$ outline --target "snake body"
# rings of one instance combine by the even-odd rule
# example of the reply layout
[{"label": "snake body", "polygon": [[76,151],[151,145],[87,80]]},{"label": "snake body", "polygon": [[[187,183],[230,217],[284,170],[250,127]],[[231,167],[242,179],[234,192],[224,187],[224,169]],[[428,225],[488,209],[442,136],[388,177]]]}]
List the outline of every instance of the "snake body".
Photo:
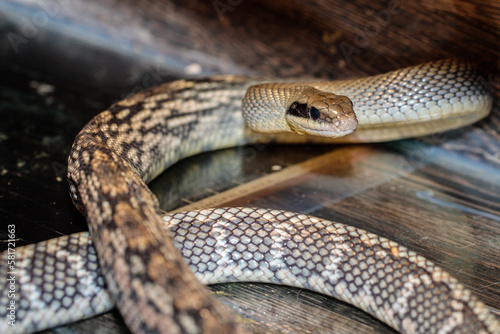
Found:
[{"label": "snake body", "polygon": [[[87,216],[90,231],[109,294],[100,299],[115,301],[127,325],[133,332],[198,333],[226,333],[243,331],[194,276],[166,232],[157,200],[145,184],[178,160],[201,152],[250,143],[275,141],[291,143],[304,142],[332,142],[329,138],[300,136],[296,134],[255,134],[248,129],[241,112],[243,108],[250,127],[262,128],[266,124],[304,132],[329,130],[341,134],[352,132],[356,125],[350,102],[341,96],[349,96],[356,112],[358,128],[353,134],[335,140],[352,142],[389,140],[433,133],[463,126],[486,116],[491,108],[492,100],[478,74],[468,62],[457,60],[442,60],[367,78],[343,81],[264,84],[258,80],[229,76],[176,81],[133,96],[117,103],[91,120],[77,136],[69,157],[68,176],[72,199],[81,212]],[[243,280],[265,281],[296,285],[329,294],[354,304],[404,333],[498,333],[500,326],[492,314],[459,283],[429,261],[392,242],[359,229],[306,216],[262,209],[227,208],[167,216],[174,226],[182,226],[178,242],[193,269],[201,276],[208,275],[224,281]],[[62,254],[74,254],[90,247],[88,239],[80,235],[42,246],[43,254],[55,249]],[[38,326],[49,326],[28,316],[33,308],[33,293],[20,294],[29,299],[18,301],[19,311]],[[58,295],[49,306],[56,310],[69,308],[71,297]],[[45,275],[36,264],[27,256],[25,269],[31,278]],[[88,302],[90,313],[99,308],[95,298]],[[47,285],[29,286],[43,296]],[[68,287],[57,273],[57,284]],[[62,272],[74,273],[69,264]],[[227,264],[225,268],[218,267],[223,262]],[[271,110],[279,110],[277,117]]]}]

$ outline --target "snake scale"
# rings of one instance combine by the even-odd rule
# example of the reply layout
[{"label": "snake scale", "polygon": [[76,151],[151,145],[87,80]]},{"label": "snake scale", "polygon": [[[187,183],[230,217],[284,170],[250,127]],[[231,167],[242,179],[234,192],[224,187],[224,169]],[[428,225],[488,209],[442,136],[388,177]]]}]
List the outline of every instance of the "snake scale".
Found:
[{"label": "snake scale", "polygon": [[[129,328],[135,333],[241,333],[245,332],[197,279],[206,284],[236,281],[272,282],[306,288],[342,299],[364,310],[403,333],[500,333],[500,322],[462,284],[428,260],[389,240],[351,226],[290,212],[255,208],[223,208],[164,215],[146,183],[178,160],[201,152],[250,143],[284,142],[288,143],[331,142],[330,137],[349,135],[335,140],[345,142],[383,141],[428,134],[460,127],[485,117],[491,109],[492,99],[474,67],[466,61],[453,59],[432,62],[371,77],[344,81],[264,84],[262,80],[231,76],[174,81],[118,102],[91,120],[76,137],[69,158],[68,177],[72,199],[79,210],[87,216],[92,242],[86,232],[16,249],[16,327],[0,322],[1,332],[34,331],[91,316],[117,306]],[[299,136],[295,133],[275,134],[255,134],[248,127],[266,132],[289,131],[312,134],[318,137]],[[1,295],[0,314],[6,320],[10,300]],[[1,272],[7,272],[7,252],[2,254]],[[9,282],[1,281],[0,286],[7,291]]]}]

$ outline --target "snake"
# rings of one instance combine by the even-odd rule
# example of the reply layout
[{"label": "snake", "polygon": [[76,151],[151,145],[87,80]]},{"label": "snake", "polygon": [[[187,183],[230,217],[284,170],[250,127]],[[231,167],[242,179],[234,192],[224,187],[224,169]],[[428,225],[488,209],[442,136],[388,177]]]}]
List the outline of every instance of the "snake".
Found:
[{"label": "snake", "polygon": [[402,333],[500,333],[500,323],[487,307],[455,278],[432,262],[395,242],[356,227],[303,214],[272,209],[240,207],[216,208],[170,214],[163,213],[147,183],[177,161],[199,153],[235,146],[259,143],[350,143],[386,141],[427,135],[468,125],[489,115],[493,98],[475,66],[464,59],[444,59],[369,77],[334,81],[308,80],[299,81],[262,79],[228,75],[173,81],[121,100],[93,118],[75,138],[68,160],[68,180],[72,201],[88,220],[89,232],[70,235],[15,249],[15,256],[7,251],[2,253],[1,272],[16,272],[0,283],[3,291],[13,290],[13,297],[2,295],[0,301],[0,331],[4,333],[32,332],[85,318],[117,307],[129,329],[135,333],[246,333],[244,329],[203,284],[243,281],[275,283],[309,289],[340,299],[360,308]]}]

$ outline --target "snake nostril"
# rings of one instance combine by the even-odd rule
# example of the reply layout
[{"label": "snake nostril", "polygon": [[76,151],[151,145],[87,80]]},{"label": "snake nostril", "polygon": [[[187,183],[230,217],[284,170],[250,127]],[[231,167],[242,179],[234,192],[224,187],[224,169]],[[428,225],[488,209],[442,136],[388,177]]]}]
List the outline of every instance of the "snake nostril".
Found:
[{"label": "snake nostril", "polygon": [[355,130],[356,130],[357,126],[358,123],[356,118],[353,118],[349,116],[339,116],[338,118],[338,122],[337,129],[341,132],[351,132]]}]

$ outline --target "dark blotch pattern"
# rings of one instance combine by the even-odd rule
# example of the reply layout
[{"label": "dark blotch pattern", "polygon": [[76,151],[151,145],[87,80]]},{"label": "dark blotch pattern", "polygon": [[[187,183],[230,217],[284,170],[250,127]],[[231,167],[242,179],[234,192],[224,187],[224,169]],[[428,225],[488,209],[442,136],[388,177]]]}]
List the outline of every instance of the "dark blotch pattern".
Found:
[{"label": "dark blotch pattern", "polygon": [[318,109],[314,107],[310,107],[305,103],[303,103],[293,102],[287,111],[288,114],[293,116],[311,119],[316,120],[320,117],[320,113]]}]

